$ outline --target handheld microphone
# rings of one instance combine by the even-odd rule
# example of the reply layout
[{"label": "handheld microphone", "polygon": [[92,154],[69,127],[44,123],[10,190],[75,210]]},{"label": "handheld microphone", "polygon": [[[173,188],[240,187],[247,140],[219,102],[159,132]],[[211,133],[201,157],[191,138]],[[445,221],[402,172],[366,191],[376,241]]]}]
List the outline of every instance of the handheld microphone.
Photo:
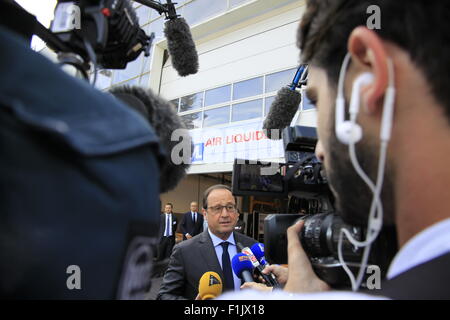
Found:
[{"label": "handheld microphone", "polygon": [[183,77],[188,75],[197,73],[199,66],[198,56],[189,26],[184,18],[176,17],[165,22],[165,26],[164,33],[167,39],[169,54],[171,55],[173,67],[177,70],[178,74]]},{"label": "handheld microphone", "polygon": [[201,300],[206,300],[213,299],[219,296],[222,292],[222,285],[223,287],[222,281],[219,275],[215,272],[210,271],[203,274],[199,281],[199,296]]},{"label": "handheld microphone", "polygon": [[237,253],[232,259],[232,268],[234,273],[241,279],[245,282],[255,282],[253,279],[252,275],[253,269],[253,265],[249,258],[246,254],[242,253]]},{"label": "handheld microphone", "polygon": [[[149,122],[155,131],[160,140],[162,146],[165,150],[167,155],[170,155],[173,148],[181,142],[172,140],[172,133],[176,130],[182,130],[182,136],[191,147],[191,154],[187,155],[183,155],[183,159],[190,160],[192,152],[192,140],[187,129],[171,104],[165,100],[153,94],[152,90],[146,90],[136,86],[121,86],[110,89],[110,93],[123,102],[142,114]],[[164,167],[160,169],[160,193],[164,193],[175,188],[179,182],[186,176],[186,172],[190,165],[190,161],[185,161],[179,164],[174,164],[173,160],[170,156]]]},{"label": "handheld microphone", "polygon": [[[301,93],[296,90],[298,88],[306,84],[308,72],[308,67],[306,64],[302,64],[298,68],[293,80],[290,85],[279,90],[271,106],[271,108],[263,124],[263,129],[267,131],[266,134],[268,138],[275,140],[281,139],[281,131],[290,125],[293,118],[298,110],[301,100]],[[272,135],[272,130],[277,130],[278,134]]]},{"label": "handheld microphone", "polygon": [[256,244],[252,245],[251,250],[262,266],[264,266],[268,263],[267,262],[265,259],[265,253],[264,244],[260,243],[254,243]]},{"label": "handheld microphone", "polygon": [[262,266],[261,265],[256,257],[253,253],[251,249],[247,247],[243,248],[241,244],[237,242],[237,246],[241,252],[247,255],[256,271],[257,271],[258,275],[262,277],[268,286],[274,286],[278,285],[278,281],[275,278],[263,273],[264,267]]}]

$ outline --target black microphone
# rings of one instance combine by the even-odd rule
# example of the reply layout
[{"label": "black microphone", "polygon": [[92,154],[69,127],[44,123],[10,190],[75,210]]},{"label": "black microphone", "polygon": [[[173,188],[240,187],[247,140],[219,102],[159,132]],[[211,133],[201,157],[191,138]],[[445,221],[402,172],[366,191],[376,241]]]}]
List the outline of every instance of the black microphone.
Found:
[{"label": "black microphone", "polygon": [[178,74],[183,77],[188,75],[197,73],[199,66],[198,56],[189,26],[184,18],[178,18],[171,19],[165,22],[165,26],[164,33],[167,39],[169,54],[171,55],[173,67],[177,70]]},{"label": "black microphone", "polygon": [[246,247],[244,248],[241,243],[237,243],[237,246],[240,251],[248,256],[252,264],[258,275],[262,277],[267,285],[270,286],[278,286],[279,284],[277,280],[275,278],[263,273],[264,267],[260,264],[258,260],[255,256],[250,248]]},{"label": "black microphone", "polygon": [[[121,86],[110,89],[110,93],[143,115],[149,122],[160,139],[161,144],[169,158],[165,165],[160,171],[160,193],[164,193],[175,188],[180,181],[186,176],[186,172],[189,167],[192,153],[192,140],[188,130],[177,113],[173,105],[160,97],[153,94],[152,90],[146,90],[136,86]],[[172,141],[172,132],[178,129],[183,139],[187,139],[183,143],[187,143],[190,147],[190,154],[184,154],[181,156],[183,160],[180,164],[174,163],[171,155],[174,148],[180,141]]]},{"label": "black microphone", "polygon": [[[285,128],[289,126],[299,107],[301,100],[301,93],[296,90],[307,83],[308,69],[308,65],[302,63],[297,70],[293,80],[290,85],[279,90],[272,104],[269,112],[263,124],[263,128],[267,137],[274,140],[278,140],[282,138],[281,131]],[[274,132],[271,130],[277,130]]]},{"label": "black microphone", "polygon": [[[299,107],[301,100],[301,96],[300,92],[294,90],[294,91],[286,87],[279,90],[276,97],[271,106],[271,108],[263,124],[263,129],[268,131],[264,133],[266,134],[269,139],[278,140],[282,138],[281,131],[285,128],[289,126]],[[273,133],[272,130],[278,130]]]}]

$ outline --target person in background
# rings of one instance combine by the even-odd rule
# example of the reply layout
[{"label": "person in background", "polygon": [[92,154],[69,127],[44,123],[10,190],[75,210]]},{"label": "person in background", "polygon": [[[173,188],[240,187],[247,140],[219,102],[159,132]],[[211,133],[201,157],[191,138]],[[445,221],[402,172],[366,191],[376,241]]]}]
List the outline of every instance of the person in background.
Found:
[{"label": "person in background", "polygon": [[203,231],[203,222],[204,220],[203,215],[198,212],[198,202],[190,202],[190,211],[185,213],[180,224],[180,230],[183,235],[183,240],[190,239]]},{"label": "person in background", "polygon": [[177,229],[177,219],[173,212],[173,207],[172,203],[166,203],[163,214],[161,214],[161,219],[159,233],[159,241],[157,259],[155,260],[160,261],[169,258],[172,252],[173,248],[175,244],[175,233]]}]

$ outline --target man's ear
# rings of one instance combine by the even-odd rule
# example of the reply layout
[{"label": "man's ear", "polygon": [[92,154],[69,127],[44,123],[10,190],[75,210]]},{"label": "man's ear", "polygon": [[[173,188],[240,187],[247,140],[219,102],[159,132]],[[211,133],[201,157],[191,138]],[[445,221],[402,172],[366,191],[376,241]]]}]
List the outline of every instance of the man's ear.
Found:
[{"label": "man's ear", "polygon": [[356,68],[356,72],[371,72],[374,76],[374,82],[363,88],[362,95],[362,103],[367,113],[372,114],[381,111],[383,104],[383,97],[388,85],[388,55],[382,39],[372,30],[362,26],[359,26],[353,30],[349,37],[348,44],[348,50],[352,57],[352,68]]},{"label": "man's ear", "polygon": [[204,217],[204,219],[208,220],[207,219],[207,212],[203,207],[202,209],[202,213]]}]

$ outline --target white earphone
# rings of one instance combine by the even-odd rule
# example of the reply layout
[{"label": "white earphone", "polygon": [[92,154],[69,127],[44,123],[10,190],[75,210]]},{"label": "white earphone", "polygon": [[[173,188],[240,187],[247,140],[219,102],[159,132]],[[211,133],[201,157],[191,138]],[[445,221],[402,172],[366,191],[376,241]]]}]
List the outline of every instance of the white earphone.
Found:
[{"label": "white earphone", "polygon": [[[344,88],[345,74],[351,57],[349,53],[345,56],[340,72],[338,84],[338,92],[336,100],[335,129],[337,138],[340,142],[349,146],[349,156],[352,164],[356,172],[372,191],[373,195],[368,221],[367,234],[365,241],[359,241],[353,238],[350,232],[343,227],[340,232],[338,247],[338,254],[339,260],[350,279],[354,292],[358,289],[362,281],[368,261],[371,246],[378,236],[383,224],[383,209],[380,197],[386,163],[387,149],[391,134],[394,114],[395,95],[394,74],[394,69],[392,59],[387,59],[388,73],[388,86],[386,90],[384,99],[382,119],[380,127],[380,149],[376,184],[374,184],[361,167],[357,158],[355,145],[363,136],[362,127],[355,122],[359,111],[360,101],[361,87],[374,81],[374,76],[370,73],[363,73],[355,80],[353,84],[350,104],[349,108],[350,120],[345,120],[345,107]],[[364,247],[364,252],[357,278],[356,279],[344,260],[342,252],[342,244],[344,234],[354,246],[359,248]]]},{"label": "white earphone", "polygon": [[[350,116],[350,120],[345,120],[345,108],[344,87],[345,75],[350,59],[350,54],[347,54],[342,65],[340,72],[338,86],[338,92],[336,100],[335,126],[336,136],[340,142],[347,145],[359,142],[362,138],[363,134],[361,126],[355,122],[359,111],[361,91],[362,86],[367,85],[374,81],[374,74],[367,72],[363,73],[357,77],[353,84],[352,89],[349,111]],[[395,95],[395,89],[393,83],[393,73],[391,60],[388,60],[389,73],[390,77],[388,87],[385,94],[381,127],[380,138],[383,141],[389,141],[392,126]]]}]

